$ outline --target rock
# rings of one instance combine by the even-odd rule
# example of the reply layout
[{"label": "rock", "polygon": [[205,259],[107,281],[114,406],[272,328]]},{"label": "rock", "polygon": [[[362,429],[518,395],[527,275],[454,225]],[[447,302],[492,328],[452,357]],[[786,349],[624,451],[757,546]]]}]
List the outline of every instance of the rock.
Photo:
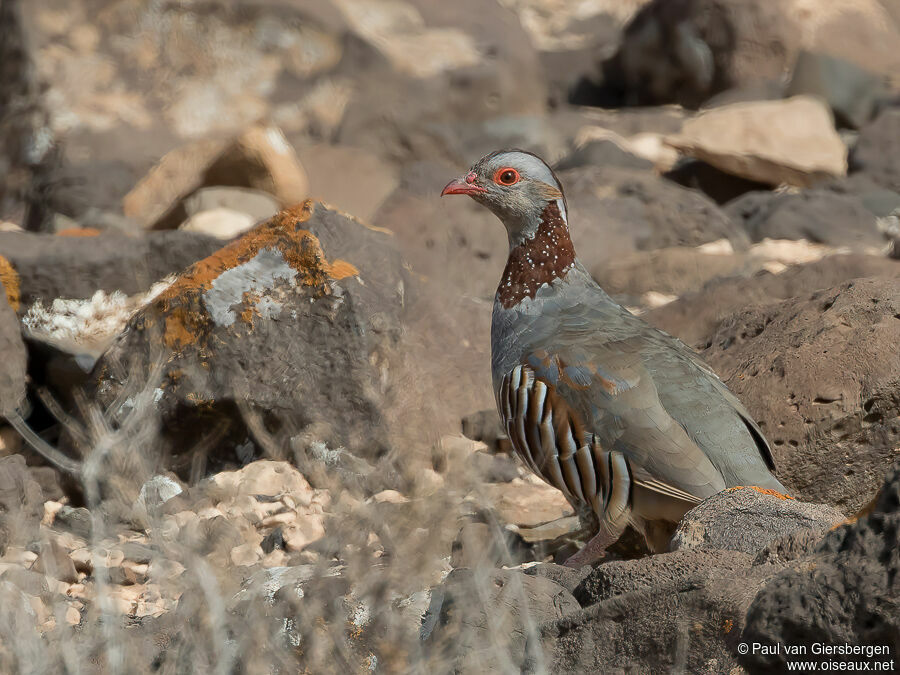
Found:
[{"label": "rock", "polygon": [[816,98],[797,96],[787,100],[732,104],[705,111],[685,123],[680,133],[666,138],[668,143],[683,153],[706,162],[728,173],[775,186],[785,183],[806,188],[826,178],[847,174],[847,149],[835,130],[828,108]]},{"label": "rock", "polygon": [[303,167],[281,130],[273,126],[254,126],[235,139],[204,171],[204,184],[209,185],[248,187],[273,194],[282,206],[290,206],[302,202],[308,195],[308,180]]},{"label": "rock", "polygon": [[897,456],[900,445],[900,427],[897,388],[900,381],[900,360],[888,356],[900,342],[900,279],[869,278],[847,282],[828,289],[775,304],[748,307],[721,324],[702,355],[750,411],[772,444],[780,479],[794,497],[808,501],[826,503],[851,513],[860,507]]},{"label": "rock", "polygon": [[28,544],[34,539],[43,515],[43,496],[40,486],[31,478],[22,455],[13,455],[0,458],[0,556],[6,551],[7,546]]},{"label": "rock", "polygon": [[524,569],[525,575],[544,577],[563,587],[573,594],[585,578],[592,573],[593,569],[589,566],[585,566],[579,569],[551,563],[539,563]]},{"label": "rock", "polygon": [[32,570],[48,575],[56,579],[69,583],[75,583],[79,580],[73,560],[69,557],[69,552],[53,538],[41,545],[40,552]]},{"label": "rock", "polygon": [[184,200],[184,207],[187,213],[191,216],[207,211],[222,208],[249,215],[255,224],[275,216],[280,209],[277,199],[270,194],[261,190],[242,187],[225,187],[217,186],[199,189]]},{"label": "rock", "polygon": [[603,167],[608,166],[639,170],[653,168],[653,163],[630,152],[625,143],[619,142],[617,138],[591,140],[578,148],[555,164],[554,169],[560,171],[590,165],[594,165]]},{"label": "rock", "polygon": [[495,522],[480,522],[471,520],[463,523],[452,545],[450,563],[453,569],[466,568],[484,570],[501,566],[511,566],[528,559],[531,552],[521,539]]},{"label": "rock", "polygon": [[747,254],[725,253],[708,253],[700,247],[669,247],[655,250],[637,252],[593,266],[590,271],[595,280],[620,303],[630,307],[646,305],[646,294],[655,292],[678,297],[685,293],[698,290],[711,280],[721,277],[744,276],[759,268]]},{"label": "rock", "polygon": [[91,513],[86,508],[80,507],[75,508],[65,505],[60,508],[55,517],[54,521],[54,525],[79,537],[86,540],[92,536],[93,525]]},{"label": "rock", "polygon": [[766,185],[757,181],[750,180],[724,172],[713,166],[704,162],[682,157],[670,170],[663,174],[665,178],[685,187],[701,191],[709,197],[719,205],[725,204],[751,191],[768,189]]},{"label": "rock", "polygon": [[[866,655],[838,657],[832,655],[810,653],[804,660],[820,663],[838,658],[886,662],[900,654],[900,593],[897,584],[900,556],[897,542],[900,537],[900,461],[888,473],[880,495],[871,514],[833,530],[797,565],[793,565],[770,580],[759,592],[749,609],[741,640],[747,643],[809,645],[816,643],[831,645],[873,646],[886,651],[867,659]],[[741,664],[751,673],[779,673],[788,671],[786,654],[749,653],[741,658]]]},{"label": "rock", "polygon": [[[3,356],[0,366],[0,419],[6,413],[12,412],[19,408],[25,398],[26,390],[27,356],[25,346],[22,340],[20,326],[14,310],[3,297],[0,297],[0,352]],[[5,283],[0,283],[0,290],[4,288]]]},{"label": "rock", "polygon": [[[191,196],[200,189],[213,186],[252,188],[272,195],[282,207],[297,204],[308,196],[308,179],[302,165],[280,129],[276,127],[258,125],[250,128],[226,144],[204,142],[170,153],[124,197],[123,206],[126,215],[139,221],[144,227],[152,229],[173,229],[192,215],[190,209],[203,204],[202,198]],[[166,204],[165,210],[161,212],[159,204]],[[194,199],[190,206],[185,202]]]},{"label": "rock", "polygon": [[787,96],[805,95],[818,97],[824,100],[831,109],[838,123],[851,128],[858,129],[865,125],[875,114],[879,100],[885,96],[882,80],[879,76],[843,59],[826,54],[801,51],[797,58],[786,92]]},{"label": "rock", "polygon": [[507,483],[483,485],[481,490],[487,499],[488,504],[492,505],[502,522],[529,527],[542,524],[572,514],[573,509],[561,492],[530,476],[525,480],[517,478]]},{"label": "rock", "polygon": [[484,443],[490,452],[502,452],[509,453],[513,451],[509,440],[501,426],[496,409],[489,409],[467,415],[461,420],[462,434],[468,438]]},{"label": "rock", "polygon": [[137,501],[137,505],[145,510],[151,510],[164,504],[184,491],[183,486],[175,479],[171,477],[163,475],[155,475],[147,481],[141,486]]},{"label": "rock", "polygon": [[[710,552],[686,551],[651,556],[637,560],[606,563],[598,567],[582,584],[583,591],[595,587],[601,600],[563,618],[544,624],[538,636],[529,642],[524,672],[668,672],[679,669],[694,673],[729,673],[737,665],[734,654],[746,610],[762,582],[780,570],[772,565],[749,567],[749,556],[738,552]],[[592,601],[586,593],[582,601]]]},{"label": "rock", "polygon": [[706,551],[681,551],[664,553],[631,560],[605,562],[592,569],[587,568],[587,572],[573,589],[573,594],[583,608],[618,596],[651,591],[656,588],[668,586],[672,584],[680,585],[699,578],[704,581],[714,578],[725,578],[739,574],[750,567],[753,558],[742,552],[725,550]]},{"label": "rock", "polygon": [[729,240],[736,251],[747,247],[748,239],[740,226],[734,223],[707,197],[648,173],[610,168],[585,167],[562,172],[558,175],[566,190],[573,240],[582,261],[589,269],[637,250],[650,250],[672,246],[696,246],[723,239]]},{"label": "rock", "polygon": [[475,475],[481,480],[488,483],[506,483],[520,476],[520,464],[511,455],[476,452],[472,455],[470,465]]},{"label": "rock", "polygon": [[708,346],[713,333],[722,321],[740,308],[755,304],[764,305],[798,296],[806,296],[818,289],[830,287],[858,277],[878,277],[891,278],[900,276],[900,266],[881,256],[851,254],[847,255],[832,255],[815,262],[793,265],[777,275],[767,271],[761,271],[749,278],[736,277],[710,280],[701,290],[690,292],[667,305],[647,311],[642,318],[691,345],[701,349]]},{"label": "rock", "polygon": [[731,488],[706,499],[684,515],[671,540],[671,550],[730,550],[753,554],[762,549],[775,539],[801,530],[812,529],[824,530],[843,521],[845,517],[840,511],[822,504],[812,504],[786,498],[782,495],[770,494],[765,489],[749,487]]},{"label": "rock", "polygon": [[147,291],[152,284],[208,255],[221,246],[220,240],[196,234],[180,232],[149,233],[146,237],[135,238],[122,235],[106,234],[93,237],[63,237],[26,233],[0,233],[0,249],[18,276],[21,308],[26,308],[39,299],[49,302],[57,298],[81,299],[90,298],[99,290],[110,292],[118,290],[129,295]]},{"label": "rock", "polygon": [[499,4],[462,0],[452,7],[427,0],[413,0],[392,5],[365,4],[359,0],[342,0],[339,5],[359,43],[348,47],[338,71],[343,77],[352,77],[353,89],[336,136],[343,145],[364,147],[384,156],[408,158],[441,157],[455,150],[443,141],[440,126],[479,123],[501,116],[531,116],[543,114],[548,91],[539,58],[515,14]]},{"label": "rock", "polygon": [[813,21],[806,0],[794,0],[773,4],[762,4],[749,0],[695,0],[687,3],[656,0],[645,5],[627,26],[617,53],[603,63],[603,79],[595,94],[595,104],[618,105],[646,105],[676,103],[696,108],[713,95],[734,88],[750,88],[780,78],[791,69],[800,50],[829,54],[896,80],[898,56],[889,46],[900,38],[900,30],[879,0],[861,0],[852,4],[817,7]]},{"label": "rock", "polygon": [[225,208],[216,208],[194,214],[179,227],[180,230],[199,233],[226,240],[231,239],[247,231],[256,224],[256,220],[248,214]]},{"label": "rock", "polygon": [[318,144],[299,148],[297,152],[303,165],[309,173],[309,193],[315,198],[368,222],[372,219],[383,202],[397,188],[398,180],[395,169],[372,153],[360,148]]},{"label": "rock", "polygon": [[900,193],[900,129],[900,107],[892,107],[884,110],[870,123],[862,128],[857,142],[854,147],[850,157],[851,172],[863,174],[879,186]]},{"label": "rock", "polygon": [[735,221],[743,224],[752,241],[767,239],[801,239],[832,246],[844,246],[857,250],[876,249],[882,245],[883,239],[876,226],[875,217],[860,198],[851,194],[842,194],[823,189],[810,189],[794,194],[780,194],[769,192],[749,192],[725,206],[725,212]]},{"label": "rock", "polygon": [[[454,569],[441,586],[432,590],[431,604],[426,614],[426,623],[429,616],[436,617],[432,630],[424,637],[430,648],[446,655],[447,663],[453,663],[454,672],[503,672],[513,668],[518,669],[524,661],[526,639],[533,634],[541,623],[574,614],[579,610],[578,604],[568,591],[547,578],[522,574],[520,570],[497,570],[493,571]],[[476,603],[471,598],[483,598]]]},{"label": "rock", "polygon": [[779,77],[788,66],[801,38],[798,26],[786,18],[782,5],[761,4],[746,0],[671,2],[656,0],[645,5],[626,27],[617,53],[603,64],[602,94],[629,105],[646,105],[676,103],[695,108],[713,95],[739,85],[744,86]]},{"label": "rock", "polygon": [[[165,372],[161,381],[147,383],[153,402],[135,412],[165,423],[159,447],[173,452],[172,468],[179,473],[190,467],[190,456],[176,457],[218,426],[221,437],[210,457],[218,461],[249,460],[257,451],[246,426],[265,423],[265,429],[288,438],[313,425],[318,440],[369,456],[378,456],[385,448],[384,379],[390,375],[391,356],[399,337],[399,322],[405,275],[388,236],[314,202],[307,202],[251,230],[241,238],[186,270],[160,295],[131,319],[125,332],[97,364],[94,373],[100,399],[109,402],[122,394],[127,383],[121,379],[121,364],[148,364],[159,346],[164,349]],[[127,405],[113,414],[127,416],[133,409]]]}]

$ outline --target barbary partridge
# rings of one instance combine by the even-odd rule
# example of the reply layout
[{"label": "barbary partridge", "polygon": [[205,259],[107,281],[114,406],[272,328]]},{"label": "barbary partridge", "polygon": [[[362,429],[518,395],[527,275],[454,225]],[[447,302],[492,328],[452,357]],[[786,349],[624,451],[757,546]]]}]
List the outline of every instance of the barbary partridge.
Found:
[{"label": "barbary partridge", "polygon": [[785,492],[775,475],[770,446],[744,407],[700,357],[680,341],[656,329],[612,301],[577,259],[567,225],[567,205],[562,186],[550,167],[534,154],[512,150],[493,152],[477,162],[466,175],[447,184],[441,195],[466,194],[496,214],[508,232],[509,255],[494,301],[491,332],[493,388],[501,421],[517,454],[534,473],[563,492],[576,509],[593,509],[600,522],[599,533],[566,563],[577,566],[598,560],[629,524],[642,533],[651,551],[664,551],[676,524],[688,510],[705,498],[731,486],[750,485]]}]

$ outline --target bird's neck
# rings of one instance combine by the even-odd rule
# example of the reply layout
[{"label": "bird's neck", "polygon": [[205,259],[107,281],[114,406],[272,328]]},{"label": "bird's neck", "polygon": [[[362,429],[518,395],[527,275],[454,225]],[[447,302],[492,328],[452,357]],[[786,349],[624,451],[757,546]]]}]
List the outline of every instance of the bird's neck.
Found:
[{"label": "bird's neck", "polygon": [[555,279],[564,277],[575,264],[575,253],[564,214],[560,210],[558,202],[553,200],[547,204],[541,214],[540,221],[533,235],[516,242],[512,242],[507,262],[497,292],[497,299],[504,307],[509,308],[517,304],[527,297],[533,299],[541,286],[552,283]]}]

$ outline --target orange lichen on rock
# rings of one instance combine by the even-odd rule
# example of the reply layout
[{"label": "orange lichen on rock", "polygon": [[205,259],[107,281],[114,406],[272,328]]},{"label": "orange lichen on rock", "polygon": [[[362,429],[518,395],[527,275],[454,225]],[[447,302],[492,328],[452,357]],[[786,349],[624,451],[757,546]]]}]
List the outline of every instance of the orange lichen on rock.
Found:
[{"label": "orange lichen on rock", "polygon": [[7,301],[14,311],[18,311],[20,304],[20,287],[19,276],[10,262],[2,256],[0,256],[0,283],[4,287]]},{"label": "orange lichen on rock", "polygon": [[94,228],[85,228],[73,227],[71,228],[67,228],[56,233],[57,236],[72,237],[91,237],[101,235],[101,231]]},{"label": "orange lichen on rock", "polygon": [[[165,344],[174,350],[197,342],[201,338],[197,331],[207,324],[207,320],[196,315],[207,313],[197,304],[201,294],[210,289],[221,274],[250,261],[264,249],[274,249],[281,253],[285,261],[296,273],[295,280],[302,285],[312,287],[324,286],[329,280],[338,280],[359,274],[359,270],[349,262],[339,259],[329,262],[318,238],[312,233],[298,226],[309,220],[317,205],[310,199],[301,204],[285,210],[251,230],[240,238],[187,269],[157,299],[154,306],[166,316]],[[242,320],[252,323],[253,312],[244,311],[239,315]]]},{"label": "orange lichen on rock", "polygon": [[788,495],[780,493],[775,490],[752,485],[750,486],[735,486],[727,489],[726,492],[731,492],[743,489],[751,489],[761,494],[773,496],[779,499],[786,500],[793,500],[794,498]]}]

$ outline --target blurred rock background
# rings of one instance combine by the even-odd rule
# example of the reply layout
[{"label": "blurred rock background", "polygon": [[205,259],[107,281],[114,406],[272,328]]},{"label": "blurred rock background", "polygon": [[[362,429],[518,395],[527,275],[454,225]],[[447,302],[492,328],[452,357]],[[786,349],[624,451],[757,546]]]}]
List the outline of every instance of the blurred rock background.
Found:
[{"label": "blurred rock background", "polygon": [[[892,0],[582,0],[227,0],[0,0],[0,415],[0,541],[0,668],[5,672],[247,672],[456,670],[770,672],[785,664],[737,657],[740,636],[790,642],[825,624],[832,640],[900,645],[900,591],[877,575],[897,569],[897,463],[900,437],[900,4]],[[565,499],[523,471],[496,425],[489,375],[489,309],[507,250],[501,226],[474,203],[437,199],[443,184],[489,150],[514,145],[554,162],[569,199],[572,235],[584,263],[615,299],[700,351],[762,424],[794,502],[743,491],[718,495],[686,516],[672,553],[647,558],[627,536],[608,561],[588,574],[557,567],[585,533]],[[838,581],[846,587],[844,607],[802,621],[797,616]],[[52,465],[29,447],[38,442],[60,449],[65,461]],[[739,523],[740,541],[715,528],[721,511]],[[839,576],[844,563],[867,569],[868,580]],[[17,414],[34,430],[29,444],[13,428]],[[828,580],[808,573],[813,563],[827,566]],[[827,530],[862,509],[859,520]]]}]

